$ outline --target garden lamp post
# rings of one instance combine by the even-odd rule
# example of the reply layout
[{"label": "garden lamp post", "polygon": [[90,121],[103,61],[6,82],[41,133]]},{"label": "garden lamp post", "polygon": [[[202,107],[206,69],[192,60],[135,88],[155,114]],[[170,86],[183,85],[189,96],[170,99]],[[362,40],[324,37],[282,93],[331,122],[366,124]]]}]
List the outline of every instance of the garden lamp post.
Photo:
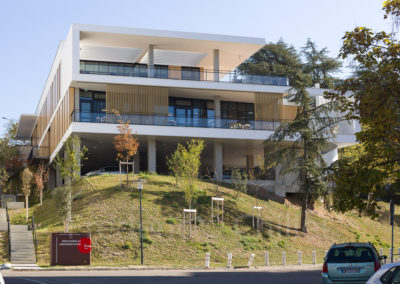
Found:
[{"label": "garden lamp post", "polygon": [[138,187],[140,195],[140,238],[141,256],[141,263],[143,266],[143,238],[142,221],[142,197],[143,181],[144,180],[140,179],[136,182],[138,182]]}]

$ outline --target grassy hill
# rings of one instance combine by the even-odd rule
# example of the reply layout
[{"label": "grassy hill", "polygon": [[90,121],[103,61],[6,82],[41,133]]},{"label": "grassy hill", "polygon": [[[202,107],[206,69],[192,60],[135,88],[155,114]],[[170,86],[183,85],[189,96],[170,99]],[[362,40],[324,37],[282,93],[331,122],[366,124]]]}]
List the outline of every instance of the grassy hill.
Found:
[{"label": "grassy hill", "polygon": [[[271,265],[280,265],[282,251],[286,252],[287,264],[297,264],[297,250],[303,251],[303,263],[311,263],[313,249],[317,251],[318,262],[321,262],[325,252],[333,242],[364,241],[373,242],[377,248],[384,247],[387,254],[390,241],[387,205],[383,203],[382,218],[374,221],[365,217],[361,218],[352,213],[344,214],[329,213],[321,205],[317,204],[315,210],[308,214],[308,234],[300,233],[298,229],[300,214],[299,207],[288,202],[282,204],[272,201],[260,200],[258,204],[264,208],[264,229],[260,232],[253,230],[251,224],[251,209],[256,201],[254,197],[242,193],[237,196],[233,190],[225,187],[220,188],[221,194],[225,199],[225,224],[210,224],[210,198],[213,194],[212,184],[200,181],[198,185],[200,190],[195,207],[199,211],[197,232],[192,240],[182,240],[182,209],[185,203],[183,191],[175,186],[175,181],[172,177],[142,174],[141,177],[147,181],[144,186],[143,205],[143,223],[145,231],[144,243],[145,265],[155,265],[203,267],[205,252],[211,252],[211,266],[225,266],[227,262],[227,253],[233,253],[233,266],[246,265],[250,254],[255,253],[255,265],[264,265],[264,252],[269,251]],[[104,265],[121,266],[136,265],[140,263],[139,235],[139,195],[137,190],[119,190],[119,175],[102,175],[88,178],[74,190],[73,212],[70,232],[90,232],[92,236],[92,265]],[[38,264],[49,265],[49,233],[63,231],[62,223],[56,212],[56,202],[49,192],[42,206],[36,205],[30,209],[30,214],[34,214],[38,229]],[[11,215],[12,223],[16,224],[25,223],[24,210],[12,210]],[[396,229],[395,247],[400,246],[400,233]]]}]

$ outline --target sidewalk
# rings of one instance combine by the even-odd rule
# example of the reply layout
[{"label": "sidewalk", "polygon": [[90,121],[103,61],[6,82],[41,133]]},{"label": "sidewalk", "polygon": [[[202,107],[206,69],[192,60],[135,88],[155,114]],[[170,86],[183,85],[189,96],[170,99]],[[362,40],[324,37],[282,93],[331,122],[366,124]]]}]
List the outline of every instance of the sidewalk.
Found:
[{"label": "sidewalk", "polygon": [[239,267],[228,268],[226,267],[212,267],[207,269],[203,267],[184,267],[180,268],[168,266],[135,266],[117,267],[95,266],[65,266],[43,267],[24,266],[20,265],[14,268],[10,271],[35,271],[39,270],[43,272],[46,271],[176,271],[189,272],[194,271],[198,272],[203,271],[203,272],[212,271],[216,272],[239,271],[250,271],[254,272],[258,271],[269,272],[310,271],[317,270],[322,270],[322,264],[312,265],[306,265],[270,266]]}]

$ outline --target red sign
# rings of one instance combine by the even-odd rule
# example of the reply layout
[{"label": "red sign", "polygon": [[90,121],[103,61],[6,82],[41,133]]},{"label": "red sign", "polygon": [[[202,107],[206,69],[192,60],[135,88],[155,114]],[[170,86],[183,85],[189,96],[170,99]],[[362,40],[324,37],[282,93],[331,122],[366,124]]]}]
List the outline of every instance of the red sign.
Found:
[{"label": "red sign", "polygon": [[78,243],[78,249],[81,253],[86,254],[91,252],[91,239],[86,237],[85,238],[81,238]]}]

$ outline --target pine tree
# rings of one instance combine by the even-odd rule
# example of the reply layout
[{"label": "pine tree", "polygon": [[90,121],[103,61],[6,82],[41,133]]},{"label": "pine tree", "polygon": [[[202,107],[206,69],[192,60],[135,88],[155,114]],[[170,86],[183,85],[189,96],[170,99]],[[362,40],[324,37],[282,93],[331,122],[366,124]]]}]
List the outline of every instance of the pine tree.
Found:
[{"label": "pine tree", "polygon": [[322,155],[322,151],[328,145],[328,139],[334,136],[334,127],[340,118],[332,117],[331,113],[337,106],[337,102],[330,102],[324,105],[316,106],[306,88],[310,81],[310,77],[300,72],[291,74],[293,81],[292,91],[294,91],[294,99],[298,105],[298,111],[296,117],[292,122],[283,123],[266,142],[273,142],[276,150],[269,154],[270,167],[280,163],[282,166],[281,174],[286,174],[291,172],[297,174],[299,185],[299,195],[301,199],[301,211],[300,230],[307,233],[306,220],[307,209],[310,204],[320,196],[326,194],[327,186],[324,178],[327,165]]}]

